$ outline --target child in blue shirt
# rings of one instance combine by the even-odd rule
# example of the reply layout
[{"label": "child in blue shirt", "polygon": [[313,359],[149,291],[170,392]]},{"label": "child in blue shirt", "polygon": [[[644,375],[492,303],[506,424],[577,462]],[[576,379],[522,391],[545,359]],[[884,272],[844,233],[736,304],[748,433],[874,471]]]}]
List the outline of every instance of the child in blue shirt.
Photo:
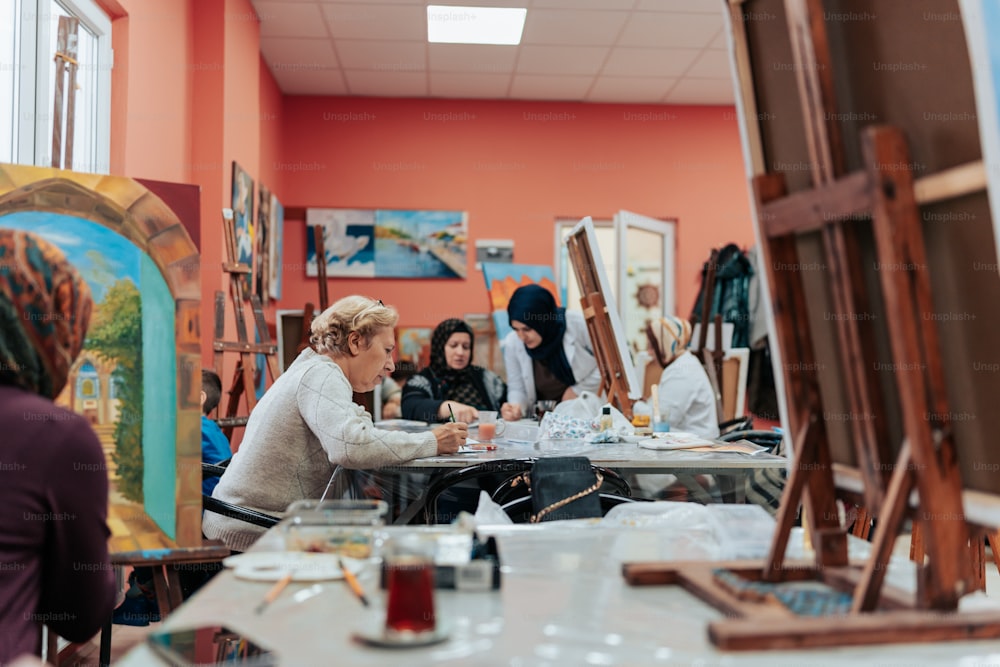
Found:
[{"label": "child in blue shirt", "polygon": [[[217,374],[210,370],[202,370],[202,379],[201,404],[203,414],[201,418],[202,463],[217,464],[232,458],[229,440],[215,422],[207,417],[215,409],[221,400],[222,390],[221,380]],[[219,477],[212,477],[203,480],[202,488],[204,495],[211,495],[219,481]]]}]

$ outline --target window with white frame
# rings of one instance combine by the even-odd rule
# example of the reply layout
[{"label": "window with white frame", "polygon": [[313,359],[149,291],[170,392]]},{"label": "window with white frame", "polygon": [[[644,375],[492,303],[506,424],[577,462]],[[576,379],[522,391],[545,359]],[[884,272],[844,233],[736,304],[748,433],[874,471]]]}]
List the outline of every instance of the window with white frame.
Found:
[{"label": "window with white frame", "polygon": [[113,60],[111,45],[111,21],[93,0],[0,0],[0,162],[53,166],[53,134],[57,64],[56,58],[59,17],[64,16],[78,18],[75,85],[70,90],[68,77],[64,79],[64,95],[75,94],[72,129],[68,125],[65,111],[59,114],[63,145],[72,137],[72,163],[62,164],[64,168],[97,173],[108,173],[110,150],[110,77]]}]

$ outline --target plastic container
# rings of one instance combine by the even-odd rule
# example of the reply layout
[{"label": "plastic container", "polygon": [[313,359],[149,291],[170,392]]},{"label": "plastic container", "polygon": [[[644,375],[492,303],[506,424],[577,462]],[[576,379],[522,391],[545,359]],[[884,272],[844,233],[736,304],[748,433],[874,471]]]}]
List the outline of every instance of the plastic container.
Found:
[{"label": "plastic container", "polygon": [[333,553],[352,558],[364,559],[372,555],[375,528],[383,524],[388,507],[386,502],[379,500],[308,500],[298,501],[289,506],[285,523],[285,546],[287,551],[299,551]]},{"label": "plastic container", "polygon": [[600,431],[606,431],[613,428],[613,418],[611,414],[611,409],[610,405],[603,406],[600,421]]}]

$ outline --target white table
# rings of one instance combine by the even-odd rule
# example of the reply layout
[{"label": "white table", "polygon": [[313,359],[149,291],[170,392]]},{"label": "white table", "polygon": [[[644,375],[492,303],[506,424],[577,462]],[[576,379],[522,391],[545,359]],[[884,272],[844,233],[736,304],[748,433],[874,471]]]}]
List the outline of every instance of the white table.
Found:
[{"label": "white table", "polygon": [[[762,451],[752,454],[727,451],[713,452],[700,452],[688,450],[652,450],[641,447],[634,441],[594,444],[579,440],[544,440],[534,443],[516,443],[501,440],[496,450],[421,458],[393,467],[391,471],[437,473],[491,461],[558,456],[585,456],[595,465],[612,468],[624,473],[674,474],[700,502],[712,502],[711,496],[693,479],[695,475],[715,475],[724,502],[742,502],[745,476],[754,470],[786,468],[789,459]],[[417,517],[423,509],[425,497],[421,494],[414,498],[404,490],[398,496],[405,499],[409,496],[413,499],[401,510],[396,523],[405,524]]]},{"label": "white table", "polygon": [[[316,590],[309,584],[293,584],[259,617],[252,611],[271,585],[239,580],[226,570],[166,620],[163,627],[175,629],[222,622],[277,651],[283,665],[305,666],[338,664],[363,666],[480,665],[684,665],[762,667],[918,665],[922,667],[998,664],[1000,646],[989,641],[853,647],[784,652],[720,652],[707,639],[706,624],[721,615],[678,587],[628,587],[621,575],[621,564],[626,561],[723,557],[706,533],[698,512],[724,512],[733,526],[751,526],[761,518],[744,518],[761,509],[750,506],[703,506],[677,503],[685,529],[648,525],[584,521],[556,522],[541,525],[480,528],[497,536],[503,569],[502,590],[494,592],[437,592],[438,617],[451,621],[451,639],[436,646],[401,650],[371,648],[352,641],[351,632],[365,622],[379,622],[385,610],[376,584],[377,563],[365,568],[359,576],[374,604],[367,611],[340,581],[322,582]],[[769,536],[756,529],[743,533],[755,539],[740,543],[740,553],[762,557]],[[893,559],[888,580],[897,586],[912,581],[913,568],[909,561]],[[147,647],[139,646],[118,664],[137,667],[160,664]],[[269,532],[253,549],[258,550],[280,545],[280,527]],[[789,558],[802,555],[801,533],[795,531],[789,547]],[[852,557],[867,556],[868,544],[851,537]],[[388,532],[415,529],[389,526]]]}]

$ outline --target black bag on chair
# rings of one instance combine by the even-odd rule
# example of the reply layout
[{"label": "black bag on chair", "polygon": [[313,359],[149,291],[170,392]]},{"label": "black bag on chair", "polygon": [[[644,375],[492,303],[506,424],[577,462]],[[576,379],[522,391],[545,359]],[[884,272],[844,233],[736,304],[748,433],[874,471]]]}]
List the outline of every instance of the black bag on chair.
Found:
[{"label": "black bag on chair", "polygon": [[585,457],[554,457],[537,459],[530,473],[530,485],[532,502],[532,515],[529,520],[533,523],[555,520],[601,517],[602,513],[599,490],[603,482],[603,475],[593,467],[589,459]]}]

